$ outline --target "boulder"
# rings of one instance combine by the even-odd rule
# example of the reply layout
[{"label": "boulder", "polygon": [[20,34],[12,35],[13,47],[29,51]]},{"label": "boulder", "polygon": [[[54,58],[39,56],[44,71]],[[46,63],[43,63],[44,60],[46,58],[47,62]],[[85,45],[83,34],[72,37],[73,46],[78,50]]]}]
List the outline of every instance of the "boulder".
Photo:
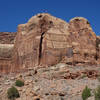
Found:
[{"label": "boulder", "polygon": [[8,74],[7,73],[11,72],[12,62],[13,49],[14,45],[14,41],[16,34],[16,32],[0,32],[0,72],[4,73]]}]

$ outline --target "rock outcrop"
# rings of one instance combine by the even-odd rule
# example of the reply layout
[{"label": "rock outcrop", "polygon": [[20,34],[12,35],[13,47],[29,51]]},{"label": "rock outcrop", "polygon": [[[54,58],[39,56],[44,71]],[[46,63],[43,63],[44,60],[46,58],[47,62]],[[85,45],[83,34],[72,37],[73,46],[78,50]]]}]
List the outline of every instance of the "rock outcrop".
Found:
[{"label": "rock outcrop", "polygon": [[9,73],[12,66],[12,62],[11,64],[12,60],[13,50],[14,45],[14,41],[16,34],[16,32],[0,32],[0,72],[5,73]]},{"label": "rock outcrop", "polygon": [[15,43],[15,47],[14,62],[16,66],[14,67],[24,68],[28,68],[40,65],[43,66],[47,66],[51,65],[56,64],[59,62],[64,62],[70,64],[84,63],[89,64],[95,64],[97,63],[96,52],[96,36],[91,27],[89,23],[85,18],[79,17],[78,17],[71,19],[69,23],[66,23],[66,22],[62,20],[45,13],[43,13],[32,17],[26,24],[22,24],[18,26],[18,33],[16,37]]},{"label": "rock outcrop", "polygon": [[0,32],[0,44],[14,44],[14,40],[17,33],[18,32]]},{"label": "rock outcrop", "polygon": [[14,60],[15,58],[14,64],[16,61],[16,65],[18,65],[23,68],[27,68],[40,65],[50,65],[55,64],[61,61],[63,56],[67,55],[66,54],[67,46],[67,39],[69,34],[68,29],[68,23],[60,19],[54,17],[48,14],[46,14],[42,13],[44,14],[39,14],[31,18],[28,22],[29,23],[23,24],[18,26],[18,33],[16,37],[15,46],[15,51]]},{"label": "rock outcrop", "polygon": [[72,18],[74,19],[70,20],[69,25],[69,30],[70,34],[71,44],[73,51],[73,63],[85,63],[92,64],[96,64],[96,59],[97,61],[96,56],[96,36],[91,27],[87,19],[80,17],[75,17],[77,18]]},{"label": "rock outcrop", "polygon": [[97,62],[99,65],[100,59],[100,36],[97,36],[96,41],[96,56]]},{"label": "rock outcrop", "polygon": [[96,36],[91,27],[90,24],[87,19],[80,17],[76,17],[70,20],[70,22],[68,23],[58,18],[54,17],[49,14],[45,13],[40,13],[42,14],[36,14],[38,15],[32,17],[26,24],[22,24],[18,26],[18,31],[15,40],[14,49],[10,49],[11,51],[10,56],[11,54],[11,66],[10,70],[13,71],[17,71],[21,69],[23,70],[40,66],[50,66],[58,63],[61,62],[74,65],[79,64],[99,64],[100,62],[100,47],[99,49],[100,38]]}]

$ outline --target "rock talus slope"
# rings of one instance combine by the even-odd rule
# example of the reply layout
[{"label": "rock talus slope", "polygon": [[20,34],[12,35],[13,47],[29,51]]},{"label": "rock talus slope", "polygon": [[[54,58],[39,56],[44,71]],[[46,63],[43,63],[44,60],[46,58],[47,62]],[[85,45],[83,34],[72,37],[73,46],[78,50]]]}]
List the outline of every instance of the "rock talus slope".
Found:
[{"label": "rock talus slope", "polygon": [[[88,99],[86,100],[95,100],[94,97],[94,92],[100,83],[100,66],[79,66],[76,67],[71,65],[60,63],[58,64],[50,67],[42,68],[30,69],[29,71],[25,72],[18,73],[16,76],[16,73],[12,73],[8,75],[0,75],[3,77],[0,77],[0,100],[9,100],[7,96],[7,92],[8,88],[9,88],[15,84],[16,80],[20,80],[24,81],[24,86],[21,87],[15,86],[18,90],[20,95],[20,98],[16,98],[16,100],[83,100],[82,97],[82,93],[83,89],[87,86],[91,89],[91,93],[92,93],[91,97]],[[93,99],[90,98],[92,97]]]}]

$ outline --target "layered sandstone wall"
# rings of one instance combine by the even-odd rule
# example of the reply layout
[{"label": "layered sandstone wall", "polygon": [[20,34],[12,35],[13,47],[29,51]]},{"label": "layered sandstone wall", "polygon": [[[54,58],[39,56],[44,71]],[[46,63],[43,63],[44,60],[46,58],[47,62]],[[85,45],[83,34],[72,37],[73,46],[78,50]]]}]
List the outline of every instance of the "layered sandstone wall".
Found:
[{"label": "layered sandstone wall", "polygon": [[18,32],[0,32],[0,44],[14,44],[14,40],[17,33]]},{"label": "layered sandstone wall", "polygon": [[97,36],[96,41],[96,55],[97,63],[100,64],[100,36]]},{"label": "layered sandstone wall", "polygon": [[[32,17],[26,24],[22,24],[18,26],[18,33],[16,37],[14,49],[15,54],[14,55],[14,59],[15,67],[24,68],[28,68],[40,65],[43,66],[48,66],[59,63],[60,62],[64,62],[68,64],[75,64],[79,63],[86,64],[96,64],[98,63],[97,52],[96,42],[97,40],[96,36],[91,27],[87,19],[80,17],[76,17],[70,20],[70,22],[68,23],[58,18],[52,16],[46,13],[42,13]],[[20,65],[18,66],[15,65]]]},{"label": "layered sandstone wall", "polygon": [[71,19],[69,23],[69,30],[70,34],[71,44],[73,51],[73,63],[85,63],[92,64],[96,64],[96,60],[98,59],[95,58],[96,54],[96,36],[91,27],[87,19],[80,17],[76,17],[72,19]]},{"label": "layered sandstone wall", "polygon": [[0,72],[4,73],[8,73],[11,72],[11,68],[13,67],[12,64],[12,58],[14,45],[14,41],[16,34],[16,32],[0,32]]},{"label": "layered sandstone wall", "polygon": [[48,14],[39,14],[31,18],[28,22],[29,23],[23,24],[18,26],[18,33],[16,37],[15,46],[15,53],[16,51],[14,58],[15,56],[14,61],[15,59],[14,64],[16,61],[16,65],[20,65],[18,66],[27,68],[40,65],[50,65],[55,64],[61,61],[61,57],[65,55],[66,55],[66,51],[67,45],[66,40],[67,42],[67,35],[69,34],[68,29],[68,23],[60,19],[54,17]]},{"label": "layered sandstone wall", "polygon": [[[100,64],[100,37],[97,37],[95,33],[93,31],[88,20],[82,17],[76,17],[70,20],[69,23],[66,22],[58,18],[54,17],[49,14],[45,13],[41,13],[34,16],[25,24],[22,24],[18,25],[18,29],[17,34],[9,35],[8,33],[4,33],[4,35],[0,35],[0,37],[2,40],[0,42],[0,72],[5,72],[3,73],[9,72],[13,72],[23,70],[40,66],[49,66],[62,62],[64,63],[76,65],[77,64]],[[4,38],[1,37],[4,36]]]}]

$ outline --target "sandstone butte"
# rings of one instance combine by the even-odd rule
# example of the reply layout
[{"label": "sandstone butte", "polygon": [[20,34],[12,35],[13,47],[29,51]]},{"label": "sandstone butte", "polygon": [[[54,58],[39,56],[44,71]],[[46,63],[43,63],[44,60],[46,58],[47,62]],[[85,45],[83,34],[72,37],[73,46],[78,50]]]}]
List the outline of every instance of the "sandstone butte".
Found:
[{"label": "sandstone butte", "polygon": [[95,65],[100,64],[100,37],[95,34],[92,29],[88,20],[82,17],[76,17],[70,20],[69,23],[66,22],[58,18],[54,17],[47,13],[40,13],[42,14],[38,14],[32,17],[27,23],[18,25],[18,29],[17,34],[1,33],[0,36],[0,71],[1,73],[5,73],[21,71],[31,68],[34,68],[40,66],[50,66],[61,62],[63,63],[75,65],[78,64],[88,64],[92,65],[97,64]]}]

